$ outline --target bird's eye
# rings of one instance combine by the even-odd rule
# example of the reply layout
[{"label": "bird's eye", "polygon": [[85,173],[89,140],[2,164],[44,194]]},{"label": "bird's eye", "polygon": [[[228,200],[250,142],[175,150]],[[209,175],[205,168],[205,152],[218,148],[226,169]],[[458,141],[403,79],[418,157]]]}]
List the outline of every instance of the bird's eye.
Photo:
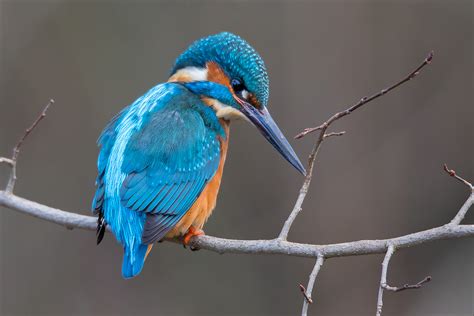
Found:
[{"label": "bird's eye", "polygon": [[241,80],[239,79],[235,79],[235,78],[231,80],[231,84],[232,88],[233,89],[235,93],[241,93],[244,89],[245,91],[245,86]]}]

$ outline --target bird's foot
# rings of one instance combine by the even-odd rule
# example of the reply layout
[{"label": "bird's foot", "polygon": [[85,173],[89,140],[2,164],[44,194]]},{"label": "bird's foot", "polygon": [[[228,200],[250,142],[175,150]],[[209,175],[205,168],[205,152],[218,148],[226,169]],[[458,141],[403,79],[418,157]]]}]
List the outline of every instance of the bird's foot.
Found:
[{"label": "bird's foot", "polygon": [[[188,246],[190,242],[192,237],[196,236],[205,235],[204,231],[200,229],[195,228],[194,226],[190,226],[186,234],[184,235],[183,240],[183,245],[186,249],[186,246]],[[191,247],[192,252],[193,251],[198,250],[197,248]]]}]

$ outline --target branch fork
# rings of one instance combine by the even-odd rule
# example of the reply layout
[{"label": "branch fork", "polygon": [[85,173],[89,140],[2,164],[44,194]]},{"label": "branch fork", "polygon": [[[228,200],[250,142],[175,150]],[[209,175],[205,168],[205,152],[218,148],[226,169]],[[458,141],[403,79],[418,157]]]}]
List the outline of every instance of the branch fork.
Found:
[{"label": "branch fork", "polygon": [[418,283],[412,285],[410,284],[406,284],[401,287],[396,287],[388,285],[387,280],[388,267],[391,259],[393,255],[396,251],[396,247],[392,244],[390,244],[385,255],[382,265],[382,270],[380,283],[379,288],[377,304],[376,316],[380,316],[382,312],[383,304],[383,294],[384,290],[395,292],[398,292],[410,289],[418,289],[422,287],[422,285],[432,280],[431,276],[426,277]]}]

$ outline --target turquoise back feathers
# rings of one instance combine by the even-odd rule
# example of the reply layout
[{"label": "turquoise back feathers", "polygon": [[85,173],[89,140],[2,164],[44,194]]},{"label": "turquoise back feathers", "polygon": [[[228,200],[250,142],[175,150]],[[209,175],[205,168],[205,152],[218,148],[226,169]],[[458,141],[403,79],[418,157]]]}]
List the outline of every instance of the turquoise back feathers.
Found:
[{"label": "turquoise back feathers", "polygon": [[117,239],[124,247],[124,255],[122,274],[125,278],[133,277],[141,271],[145,258],[147,246],[163,238],[168,231],[182,218],[196,200],[208,181],[212,178],[216,171],[220,160],[220,147],[217,137],[225,137],[225,133],[213,110],[202,102],[198,96],[179,83],[165,83],[157,85],[119,113],[107,126],[98,140],[101,150],[98,160],[97,190],[93,203],[93,209],[110,227]]}]

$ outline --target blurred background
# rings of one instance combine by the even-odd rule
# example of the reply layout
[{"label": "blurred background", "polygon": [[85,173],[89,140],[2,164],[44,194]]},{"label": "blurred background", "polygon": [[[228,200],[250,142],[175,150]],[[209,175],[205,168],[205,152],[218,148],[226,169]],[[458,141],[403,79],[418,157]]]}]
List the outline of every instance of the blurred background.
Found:
[{"label": "blurred background", "polygon": [[[304,162],[314,142],[314,136],[291,140],[302,128],[318,125],[334,113],[401,78],[419,64],[431,49],[435,51],[435,61],[416,79],[335,124],[333,131],[346,130],[347,135],[326,141],[318,157],[316,172],[310,192],[288,238],[293,241],[322,244],[364,239],[390,238],[448,223],[469,194],[464,187],[441,171],[444,161],[466,178],[474,181],[473,146],[473,1],[181,1],[1,1],[0,155],[9,155],[16,141],[51,97],[57,100],[42,123],[26,143],[19,159],[17,195],[72,212],[88,214],[94,190],[98,135],[111,117],[155,84],[165,81],[175,58],[195,39],[225,30],[235,32],[250,42],[264,58],[271,78],[270,111]],[[125,282],[120,275],[122,251],[110,234],[96,247],[94,232],[67,229],[1,208],[0,313],[4,315],[299,315],[303,299],[297,284],[305,284],[315,261],[308,259],[282,256],[220,255],[205,251],[191,252],[175,244],[163,243],[154,249],[140,277]],[[275,238],[296,199],[303,178],[248,124],[238,123],[232,125],[231,144],[218,206],[204,230],[212,236],[245,239]],[[417,282],[429,274],[434,280],[420,290],[385,294],[384,315],[473,315],[474,256],[472,239],[436,242],[397,252],[390,265],[389,282],[395,285]],[[310,315],[374,315],[383,254],[327,260],[318,278]],[[0,185],[6,184],[9,168],[0,166]],[[474,221],[473,210],[465,222]]]}]

